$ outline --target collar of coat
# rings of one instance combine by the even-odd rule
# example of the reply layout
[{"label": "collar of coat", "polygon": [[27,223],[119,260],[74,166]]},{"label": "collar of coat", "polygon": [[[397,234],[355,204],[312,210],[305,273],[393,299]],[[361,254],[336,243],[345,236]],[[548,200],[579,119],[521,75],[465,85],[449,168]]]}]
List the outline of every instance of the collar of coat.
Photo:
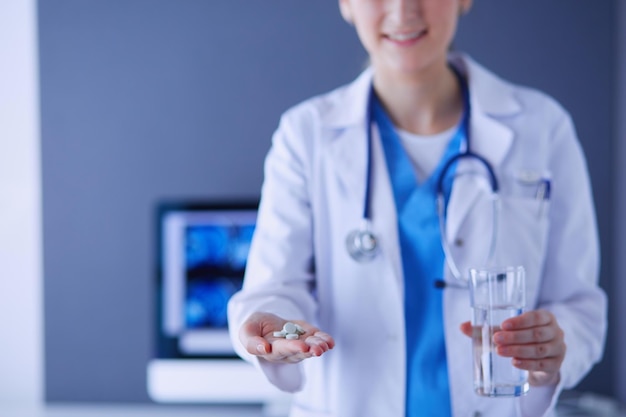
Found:
[{"label": "collar of coat", "polygon": [[[460,54],[450,54],[449,61],[465,74],[469,83],[471,104],[470,131],[472,150],[487,160],[496,172],[511,148],[517,133],[502,119],[521,114],[524,110],[520,101],[517,97],[518,88],[494,75],[467,56]],[[336,160],[335,166],[339,177],[345,183],[348,190],[360,190],[356,198],[362,202],[365,194],[363,179],[366,174],[366,147],[357,145],[364,144],[367,98],[372,80],[372,69],[367,69],[354,82],[322,97],[317,107],[322,126],[337,132],[332,138],[330,155]],[[490,188],[486,181],[482,188],[477,186],[453,187],[448,214],[448,238],[452,240],[470,209],[481,193]],[[464,167],[471,168],[477,161],[465,160],[459,162],[459,168]]]},{"label": "collar of coat", "polygon": [[[448,61],[465,75],[468,81],[473,115],[480,112],[493,116],[501,116],[512,115],[521,111],[521,106],[514,93],[514,86],[510,83],[503,80],[479,64],[467,55],[453,52],[449,54]],[[369,66],[355,81],[336,91],[339,96],[335,102],[336,108],[328,108],[321,115],[323,124],[332,128],[340,128],[363,123],[366,115],[367,99],[374,71]],[[358,105],[345,106],[340,103],[361,103]]]}]

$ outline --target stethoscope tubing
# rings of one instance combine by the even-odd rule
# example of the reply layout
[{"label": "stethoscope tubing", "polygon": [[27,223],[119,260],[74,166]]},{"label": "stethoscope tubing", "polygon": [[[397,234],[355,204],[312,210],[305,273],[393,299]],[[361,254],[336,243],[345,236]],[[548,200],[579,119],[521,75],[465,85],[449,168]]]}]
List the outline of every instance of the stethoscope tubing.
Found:
[{"label": "stethoscope tubing", "polygon": [[[497,226],[499,214],[498,181],[492,166],[484,157],[473,152],[471,148],[469,123],[471,115],[469,91],[466,81],[456,68],[451,67],[460,82],[463,98],[464,112],[461,124],[464,134],[466,143],[465,149],[448,159],[442,168],[436,182],[437,208],[442,245],[447,265],[452,275],[457,283],[453,284],[445,281],[436,281],[443,284],[435,286],[442,288],[449,286],[468,288],[468,277],[464,276],[456,264],[446,237],[445,215],[446,203],[444,195],[444,180],[456,161],[463,159],[473,159],[480,162],[486,170],[493,196],[493,224],[492,237],[488,254],[487,265],[493,260],[498,230]],[[373,111],[375,96],[373,82],[368,93],[366,112],[366,154],[367,159],[366,168],[366,184],[361,226],[348,234],[346,241],[348,251],[351,257],[358,262],[365,262],[374,259],[379,251],[378,239],[372,230],[372,224],[370,211],[372,172],[373,127],[374,123]]]}]

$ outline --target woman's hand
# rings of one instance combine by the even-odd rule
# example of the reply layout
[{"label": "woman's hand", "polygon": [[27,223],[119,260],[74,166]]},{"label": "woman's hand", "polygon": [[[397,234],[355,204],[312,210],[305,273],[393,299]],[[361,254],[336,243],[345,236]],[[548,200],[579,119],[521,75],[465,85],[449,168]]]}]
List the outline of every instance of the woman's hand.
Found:
[{"label": "woman's hand", "polygon": [[[493,339],[499,355],[513,358],[512,362],[515,367],[529,371],[529,383],[534,386],[539,386],[559,383],[559,372],[566,353],[566,346],[564,342],[564,334],[553,314],[546,310],[534,310],[506,320],[502,324],[502,330],[494,332]],[[461,331],[471,338],[472,328],[470,322],[466,322],[461,325]]]},{"label": "woman's hand", "polygon": [[252,314],[242,325],[239,332],[239,338],[242,344],[250,354],[257,356],[271,362],[296,363],[314,356],[320,356],[325,352],[333,348],[335,343],[331,336],[303,321],[295,320],[290,321],[304,328],[305,333],[300,335],[298,339],[289,340],[281,337],[274,337],[272,333],[282,330],[284,324],[289,321],[270,313],[258,312]]}]

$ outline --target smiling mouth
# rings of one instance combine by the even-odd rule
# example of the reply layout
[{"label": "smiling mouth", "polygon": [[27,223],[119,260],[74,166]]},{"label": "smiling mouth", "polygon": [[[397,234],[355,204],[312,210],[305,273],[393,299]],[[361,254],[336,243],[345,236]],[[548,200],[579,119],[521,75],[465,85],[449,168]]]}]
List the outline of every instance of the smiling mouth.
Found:
[{"label": "smiling mouth", "polygon": [[427,34],[427,30],[423,29],[425,30],[404,33],[400,33],[388,34],[385,36],[390,40],[398,42],[404,42],[416,40]]}]

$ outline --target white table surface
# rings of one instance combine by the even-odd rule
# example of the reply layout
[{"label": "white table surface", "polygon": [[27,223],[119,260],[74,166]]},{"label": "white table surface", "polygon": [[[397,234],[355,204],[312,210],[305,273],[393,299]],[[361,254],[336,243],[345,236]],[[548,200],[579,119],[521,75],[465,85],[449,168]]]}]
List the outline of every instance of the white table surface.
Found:
[{"label": "white table surface", "polygon": [[[264,408],[260,405],[214,405],[198,406],[143,404],[132,405],[126,404],[51,404],[43,406],[14,406],[0,404],[0,417],[287,417],[287,409],[284,404],[270,409]],[[557,408],[557,417],[626,417],[626,409],[607,397],[598,396],[593,394],[586,394],[579,397],[562,397]]]},{"label": "white table surface", "polygon": [[145,405],[68,405],[57,404],[38,407],[8,406],[0,406],[0,417],[260,417],[264,416],[262,407],[258,405],[226,406],[179,406]]}]

